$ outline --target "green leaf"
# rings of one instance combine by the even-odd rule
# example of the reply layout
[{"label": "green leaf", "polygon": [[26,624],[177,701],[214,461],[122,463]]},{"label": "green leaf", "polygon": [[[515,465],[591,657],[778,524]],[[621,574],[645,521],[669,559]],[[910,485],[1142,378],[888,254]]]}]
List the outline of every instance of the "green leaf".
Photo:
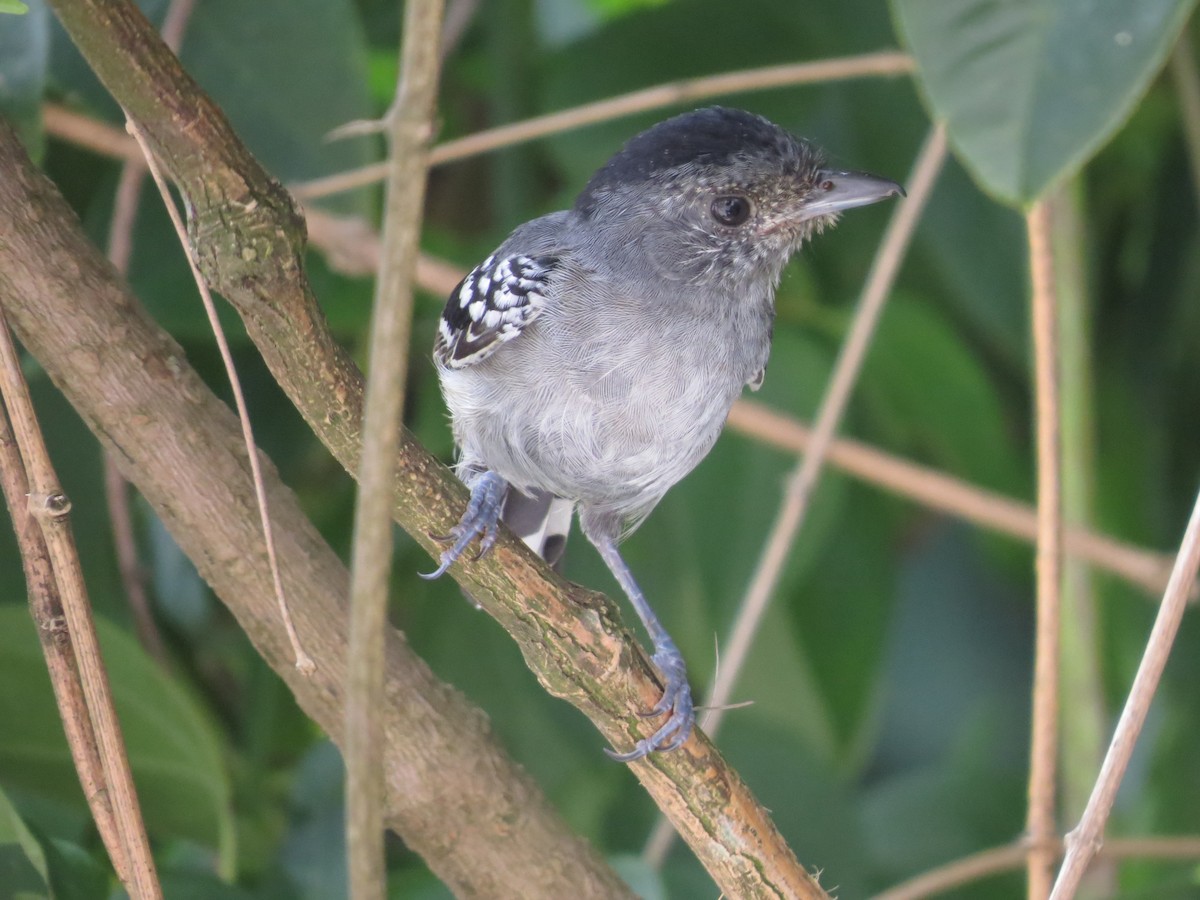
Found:
[{"label": "green leaf", "polygon": [[19,0],[0,0],[0,14],[7,13],[20,15],[29,12],[29,7]]},{"label": "green leaf", "polygon": [[[97,628],[145,820],[151,833],[186,837],[228,853],[233,837],[229,782],[213,727],[190,696],[146,655],[132,637],[104,620],[97,620]],[[82,805],[83,798],[63,732],[33,622],[24,606],[4,605],[0,607],[0,720],[14,724],[0,731],[0,780],[20,784],[24,790]]]},{"label": "green leaf", "polygon": [[987,192],[1012,205],[1027,204],[1089,160],[1126,120],[1164,61],[1193,5],[1192,0],[1114,0],[1104,3],[1079,0],[891,0],[901,38],[918,62],[917,79],[936,119],[947,122],[950,138],[966,165]]}]

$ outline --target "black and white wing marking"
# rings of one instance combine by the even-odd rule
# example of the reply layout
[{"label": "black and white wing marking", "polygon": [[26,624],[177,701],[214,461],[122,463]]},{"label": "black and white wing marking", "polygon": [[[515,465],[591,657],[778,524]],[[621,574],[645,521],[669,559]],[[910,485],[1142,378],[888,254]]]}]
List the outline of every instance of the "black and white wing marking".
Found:
[{"label": "black and white wing marking", "polygon": [[537,316],[545,306],[549,279],[557,264],[557,258],[548,256],[536,257],[517,255],[498,258],[494,254],[469,273],[451,294],[441,318],[434,349],[435,359],[449,368],[462,368],[486,359],[504,343],[517,337]]}]

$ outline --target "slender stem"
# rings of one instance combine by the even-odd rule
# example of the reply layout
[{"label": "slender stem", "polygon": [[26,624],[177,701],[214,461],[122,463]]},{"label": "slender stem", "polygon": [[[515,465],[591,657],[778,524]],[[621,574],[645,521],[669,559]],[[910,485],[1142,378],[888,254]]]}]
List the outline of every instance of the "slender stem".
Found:
[{"label": "slender stem", "polygon": [[[828,449],[828,463],[841,471],[874,486],[962,520],[1031,543],[1037,539],[1037,513],[1030,505],[887,453],[869,445],[850,439],[835,439]],[[1173,558],[1079,527],[1067,527],[1064,532],[1064,552],[1117,576],[1147,592],[1160,595],[1169,578]],[[733,406],[727,427],[764,443],[796,453],[807,453],[812,441],[812,431],[804,423],[752,401],[740,400]]]},{"label": "slender stem", "polygon": [[[1082,813],[1092,786],[1093,776],[1103,758],[1109,721],[1103,690],[1099,626],[1093,571],[1088,561],[1067,554],[1067,525],[1086,525],[1093,519],[1095,471],[1095,398],[1091,352],[1092,307],[1086,278],[1084,180],[1076,177],[1050,195],[1052,253],[1055,261],[1057,313],[1059,324],[1059,371],[1062,388],[1062,428],[1063,554],[1060,707],[1061,814],[1072,819]],[[1115,868],[1093,872],[1088,895],[1108,897],[1116,892]]]},{"label": "slender stem", "polygon": [[387,195],[380,264],[375,290],[352,555],[350,629],[347,666],[346,745],[347,783],[347,841],[350,895],[358,900],[383,899],[387,891],[384,852],[384,775],[382,765],[382,724],[379,710],[384,704],[384,653],[392,543],[392,489],[395,473],[410,340],[413,290],[439,69],[439,37],[442,25],[442,0],[405,3],[400,77],[390,117]]},{"label": "slender stem", "polygon": [[0,402],[0,486],[13,523],[28,589],[30,611],[37,630],[74,766],[99,834],[119,880],[126,885],[130,882],[129,860],[121,839],[105,780],[98,743],[88,710],[57,583],[54,576],[48,548],[36,522],[28,510],[29,482],[7,415]]},{"label": "slender stem", "polygon": [[131,117],[127,122],[128,129],[143,149],[148,169],[160,193],[166,210],[185,253],[229,381],[245,445],[248,463],[252,474],[260,520],[279,611],[295,656],[295,667],[302,672],[311,673],[316,665],[303,648],[288,609],[282,580],[259,455],[253,436],[248,410],[229,345],[220,323],[212,296],[191,251],[185,228],[157,162],[139,126]]},{"label": "slender stem", "polygon": [[[119,574],[140,643],[160,665],[165,665],[168,655],[151,611],[142,569],[139,562],[129,497],[129,486],[111,455],[106,453],[104,462],[106,498]],[[133,237],[146,169],[145,160],[139,151],[125,159],[118,181],[109,227],[107,254],[115,269],[123,276],[127,275],[133,247]],[[165,15],[161,33],[164,41],[175,53],[179,51],[195,0],[173,0]]]},{"label": "slender stem", "polygon": [[116,159],[142,161],[142,154],[135,141],[121,129],[107,122],[56,103],[44,103],[41,110],[43,127],[48,135],[89,150],[94,153]]},{"label": "slender stem", "polygon": [[440,37],[439,50],[439,64],[444,64],[445,60],[454,52],[478,11],[481,0],[449,0],[445,9]]},{"label": "slender stem", "polygon": [[1171,577],[1140,664],[1090,798],[1079,824],[1067,837],[1067,854],[1051,895],[1051,900],[1068,900],[1073,896],[1090,862],[1100,847],[1105,826],[1117,792],[1142,729],[1186,607],[1190,590],[1200,566],[1200,497],[1198,497],[1187,526]]},{"label": "slender stem", "polygon": [[[105,454],[105,489],[108,513],[121,582],[140,643],[161,664],[166,662],[166,651],[152,614],[139,563],[127,483],[110,454]],[[126,276],[132,254],[132,238],[145,172],[145,163],[140,155],[134,158],[127,158],[122,167],[114,197],[113,215],[110,219],[107,254],[117,272]]]},{"label": "slender stem", "polygon": [[1037,605],[1027,823],[1028,851],[1027,867],[1029,900],[1043,900],[1050,892],[1055,840],[1057,836],[1055,809],[1058,739],[1060,614],[1062,569],[1062,524],[1061,455],[1056,288],[1053,253],[1050,243],[1050,209],[1042,200],[1028,213],[1027,224],[1032,282],[1032,318],[1036,393],[1038,496],[1038,534],[1036,556]]},{"label": "slender stem", "polygon": [[114,867],[126,875],[125,887],[135,900],[158,900],[162,895],[136,793],[104,663],[101,654],[69,519],[70,501],[62,491],[40,431],[7,322],[0,313],[0,392],[28,475],[29,489],[27,509],[41,528],[59,594],[91,725],[95,738],[106,791],[112,806],[120,848],[114,854]]},{"label": "slender stem", "polygon": [[[872,900],[923,900],[978,881],[990,876],[1014,870],[1024,865],[1027,852],[1026,843],[1018,842],[978,852],[922,873],[875,896]],[[1184,860],[1200,859],[1200,836],[1118,838],[1107,843],[1100,854],[1104,857],[1113,860],[1142,858],[1151,859]],[[1062,842],[1056,839],[1054,843],[1055,853],[1060,856],[1062,852]]]},{"label": "slender stem", "polygon": [[[686,102],[741,92],[859,78],[897,76],[911,72],[914,66],[909,55],[896,51],[882,51],[863,55],[766,67],[672,82],[486,130],[442,143],[431,151],[429,163],[435,166],[608,120]],[[43,124],[48,133],[109,156],[136,156],[139,152],[119,130],[53,103],[43,105]],[[291,185],[292,193],[299,198],[309,200],[377,183],[386,178],[388,163],[382,162]],[[338,133],[377,132],[379,128],[343,128]]]},{"label": "slender stem", "polygon": [[[856,78],[901,75],[912,71],[912,59],[899,51],[882,51],[863,55],[753,69],[668,83],[487,130],[443,143],[433,149],[430,160],[431,165],[439,165],[588,125],[681,103],[740,92]],[[308,200],[373,184],[386,177],[387,163],[379,163],[294,185],[291,192],[297,197]]]},{"label": "slender stem", "polygon": [[167,650],[154,618],[146,588],[145,573],[139,558],[134,526],[129,484],[110,455],[104,454],[104,489],[119,575],[133,621],[138,641],[146,652],[161,666],[166,667],[168,663]]}]

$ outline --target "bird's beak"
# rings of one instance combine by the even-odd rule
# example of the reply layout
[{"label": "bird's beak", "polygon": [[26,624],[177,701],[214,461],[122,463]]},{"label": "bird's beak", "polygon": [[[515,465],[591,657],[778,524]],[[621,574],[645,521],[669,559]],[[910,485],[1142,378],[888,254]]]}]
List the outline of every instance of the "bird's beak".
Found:
[{"label": "bird's beak", "polygon": [[903,188],[896,182],[865,173],[827,170],[820,170],[817,174],[814,191],[804,204],[802,215],[804,219],[836,213],[842,210],[872,204],[892,196],[906,196]]}]

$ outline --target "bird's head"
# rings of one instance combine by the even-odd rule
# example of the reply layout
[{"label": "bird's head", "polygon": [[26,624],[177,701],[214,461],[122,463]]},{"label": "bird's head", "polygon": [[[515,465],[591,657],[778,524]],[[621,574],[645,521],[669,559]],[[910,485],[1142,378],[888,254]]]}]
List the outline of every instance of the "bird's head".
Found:
[{"label": "bird's head", "polygon": [[833,223],[842,210],[875,202],[904,192],[895,182],[867,174],[828,169],[820,149],[761,117],[741,110],[713,107],[675,116],[635,136],[594,175],[576,200],[574,210],[612,240],[641,249],[659,274],[676,281],[735,289],[749,281],[776,281],[786,261],[808,236]]}]

